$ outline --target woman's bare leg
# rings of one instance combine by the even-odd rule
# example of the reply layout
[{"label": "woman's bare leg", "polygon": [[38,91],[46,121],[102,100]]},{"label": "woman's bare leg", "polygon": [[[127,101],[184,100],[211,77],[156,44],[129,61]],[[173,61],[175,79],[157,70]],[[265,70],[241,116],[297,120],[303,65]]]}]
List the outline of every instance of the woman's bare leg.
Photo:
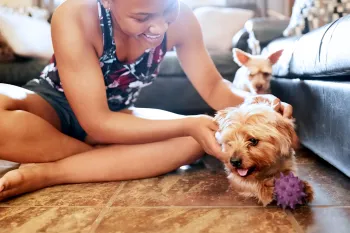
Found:
[{"label": "woman's bare leg", "polygon": [[87,144],[66,135],[60,132],[60,121],[54,109],[43,99],[32,92],[19,87],[0,83],[0,159],[21,163],[44,162],[54,161],[76,154],[94,149]]},{"label": "woman's bare leg", "polygon": [[56,162],[37,164],[26,166],[10,172],[0,179],[0,200],[20,194],[46,187],[59,184],[110,181],[135,179],[152,177],[169,172],[183,165],[193,162],[202,156],[203,152],[200,146],[193,138],[187,137],[177,138],[164,141],[146,144],[132,145],[114,145],[96,149],[66,158]]},{"label": "woman's bare leg", "polygon": [[[188,164],[193,162],[202,156],[204,152],[198,143],[192,137],[182,137],[158,142],[134,145],[112,145],[94,149],[54,162],[29,165],[23,166],[6,174],[0,181],[0,200],[17,195],[53,185],[71,183],[111,181],[135,179],[152,177],[169,172],[183,165]],[[123,112],[145,118],[154,119],[171,119],[178,118],[183,116],[160,110],[134,108]]]}]

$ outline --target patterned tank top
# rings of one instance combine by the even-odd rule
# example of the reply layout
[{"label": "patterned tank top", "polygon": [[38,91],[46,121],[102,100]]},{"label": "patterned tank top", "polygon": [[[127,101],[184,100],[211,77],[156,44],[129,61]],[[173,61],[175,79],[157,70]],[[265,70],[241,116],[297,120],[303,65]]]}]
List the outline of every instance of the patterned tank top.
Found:
[{"label": "patterned tank top", "polygon": [[[113,30],[111,14],[109,10],[105,9],[99,0],[97,0],[100,25],[103,36],[103,53],[99,60],[105,83],[108,103],[110,110],[117,111],[132,106],[136,101],[142,88],[151,84],[156,77],[159,71],[159,67],[160,63],[164,57],[167,50],[166,43],[166,34],[163,41],[158,47],[146,50],[134,63],[123,63],[119,61],[116,55],[116,46],[113,35]],[[54,54],[48,64],[39,76],[49,82],[49,84],[57,90],[57,91],[64,92],[60,80],[58,71],[56,67],[56,62]]]}]

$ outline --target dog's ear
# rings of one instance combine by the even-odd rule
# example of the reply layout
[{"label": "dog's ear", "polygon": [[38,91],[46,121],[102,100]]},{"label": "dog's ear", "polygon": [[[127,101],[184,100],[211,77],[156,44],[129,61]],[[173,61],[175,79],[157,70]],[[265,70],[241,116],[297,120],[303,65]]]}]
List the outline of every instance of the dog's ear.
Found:
[{"label": "dog's ear", "polygon": [[218,131],[215,133],[215,137],[218,143],[221,144],[222,144],[222,138],[221,134],[223,127],[223,125],[227,125],[225,124],[226,120],[227,122],[226,117],[228,113],[228,109],[218,110],[214,117],[214,121],[216,122],[219,127]]},{"label": "dog's ear", "polygon": [[268,59],[273,66],[276,62],[277,64],[277,62],[281,56],[283,52],[283,48],[282,50],[279,50],[271,54],[268,58]]},{"label": "dog's ear", "polygon": [[277,128],[282,137],[280,138],[281,142],[281,153],[285,155],[288,155],[290,151],[290,148],[297,149],[300,147],[300,142],[295,130],[294,120],[293,119],[289,119],[282,116],[279,116],[277,122]]},{"label": "dog's ear", "polygon": [[233,60],[240,66],[244,65],[251,59],[251,55],[237,48],[233,48],[232,52],[233,54]]},{"label": "dog's ear", "polygon": [[229,111],[226,109],[221,110],[217,111],[214,117],[214,121],[219,125],[221,125],[225,119]]},{"label": "dog's ear", "polygon": [[229,122],[229,118],[228,120],[227,115],[235,109],[237,108],[235,107],[229,107],[222,110],[217,111],[217,112],[214,117],[214,121],[219,125],[219,131],[226,127]]}]

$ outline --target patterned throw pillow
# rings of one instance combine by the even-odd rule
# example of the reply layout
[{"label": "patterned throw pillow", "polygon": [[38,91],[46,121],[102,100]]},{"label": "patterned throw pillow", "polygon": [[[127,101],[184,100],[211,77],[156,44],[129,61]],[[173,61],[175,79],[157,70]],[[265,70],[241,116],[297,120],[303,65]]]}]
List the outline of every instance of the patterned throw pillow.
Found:
[{"label": "patterned throw pillow", "polygon": [[311,31],[334,21],[350,13],[350,0],[296,0],[293,7],[293,10],[289,25],[288,26],[283,33],[284,36],[302,35]]}]

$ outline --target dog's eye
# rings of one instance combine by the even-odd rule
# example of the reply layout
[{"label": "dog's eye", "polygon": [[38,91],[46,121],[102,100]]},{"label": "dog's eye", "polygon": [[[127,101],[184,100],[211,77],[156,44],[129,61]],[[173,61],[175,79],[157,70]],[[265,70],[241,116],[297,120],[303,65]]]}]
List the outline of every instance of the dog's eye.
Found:
[{"label": "dog's eye", "polygon": [[263,74],[264,78],[268,78],[270,75],[270,73],[264,72]]},{"label": "dog's eye", "polygon": [[254,138],[252,138],[250,139],[249,140],[251,146],[256,146],[259,142],[259,140]]}]

